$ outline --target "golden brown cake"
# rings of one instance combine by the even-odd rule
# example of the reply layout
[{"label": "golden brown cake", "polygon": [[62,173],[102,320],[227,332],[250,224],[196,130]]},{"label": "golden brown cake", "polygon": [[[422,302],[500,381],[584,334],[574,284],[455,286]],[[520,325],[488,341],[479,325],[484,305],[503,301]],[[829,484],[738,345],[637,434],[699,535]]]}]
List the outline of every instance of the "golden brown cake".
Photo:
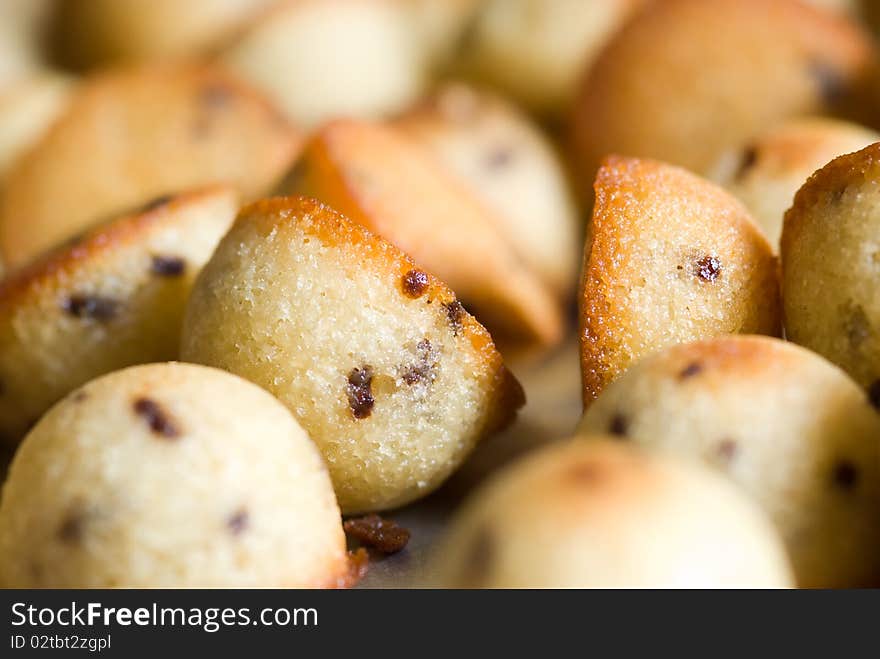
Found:
[{"label": "golden brown cake", "polygon": [[841,371],[820,357],[790,343],[764,337],[723,337],[674,347],[640,361],[608,388],[586,412],[580,427],[583,433],[611,432],[624,442],[704,462],[724,472],[764,508],[785,540],[799,584],[803,587],[860,587],[880,585],[880,461],[880,416],[862,390]]},{"label": "golden brown cake", "polygon": [[213,187],[151,201],[147,206],[98,227],[0,282],[0,439],[14,446],[46,409],[76,387],[100,375],[133,364],[177,359],[183,313],[188,295],[198,273],[233,220],[238,207],[238,195],[228,187]]},{"label": "golden brown cake", "polygon": [[814,174],[798,192],[792,208],[786,213],[781,246],[783,293],[786,331],[788,338],[817,352],[845,370],[880,402],[880,298],[876,289],[880,278],[880,245],[877,240],[880,226],[880,144],[875,144],[858,152],[837,158]]},{"label": "golden brown cake", "polygon": [[0,586],[21,588],[196,587],[333,587],[347,576],[348,564],[341,520],[325,465],[313,443],[285,408],[261,388],[222,371],[191,365],[170,363],[133,367],[99,378],[78,389],[52,409],[30,433],[13,460],[0,505]]},{"label": "golden brown cake", "polygon": [[612,438],[597,436],[593,442],[567,441],[533,452],[491,478],[460,510],[435,555],[440,586],[459,588],[674,588],[789,587],[793,581],[781,541],[764,515],[734,487],[701,466],[652,455],[614,442]]},{"label": "golden brown cake", "polygon": [[451,290],[395,247],[327,207],[307,198],[289,197],[261,201],[244,208],[198,279],[186,311],[181,358],[228,370],[259,384],[279,398],[293,413],[320,448],[327,463],[342,510],[347,514],[400,506],[432,491],[462,462],[479,440],[510,421],[524,401],[521,388],[504,366],[488,332],[466,312]]},{"label": "golden brown cake", "polygon": [[287,123],[256,91],[218,68],[202,66],[131,69],[99,75],[83,83],[53,126],[7,174],[0,203],[0,250],[7,266],[18,267],[94,223],[159,196],[217,182],[234,183],[247,198],[265,193],[283,174],[300,147],[300,132]]},{"label": "golden brown cake", "polygon": [[256,86],[264,90],[292,120],[308,127],[339,117],[378,118],[404,108],[421,93],[427,81],[427,46],[419,42],[420,34],[413,24],[405,0],[296,0],[284,2],[266,12],[223,53],[221,61]]},{"label": "golden brown cake", "polygon": [[568,111],[575,94],[579,80],[609,39],[631,15],[644,4],[645,0],[488,0],[482,3],[461,37],[452,68],[468,76],[502,90],[530,109],[544,115],[559,117]]},{"label": "golden brown cake", "polygon": [[595,186],[596,199],[589,237],[585,249],[580,301],[583,395],[585,407],[636,359],[670,345],[730,333],[779,334],[780,326],[778,264],[766,239],[741,204],[724,190],[684,170],[655,161],[610,157],[599,171]]},{"label": "golden brown cake", "polygon": [[651,3],[610,40],[581,86],[573,118],[573,145],[585,193],[602,158],[611,153],[660,159],[706,175],[722,154],[741,147],[755,134],[784,119],[799,115],[863,110],[860,98],[876,53],[869,36],[842,14],[813,7],[797,0],[666,0]]}]

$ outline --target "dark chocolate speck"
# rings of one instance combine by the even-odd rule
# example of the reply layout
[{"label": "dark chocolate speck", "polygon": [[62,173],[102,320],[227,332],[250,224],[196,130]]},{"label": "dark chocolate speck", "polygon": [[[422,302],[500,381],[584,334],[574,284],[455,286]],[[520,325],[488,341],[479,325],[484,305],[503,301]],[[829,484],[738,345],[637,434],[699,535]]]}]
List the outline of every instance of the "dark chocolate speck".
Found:
[{"label": "dark chocolate speck", "polygon": [[58,537],[60,541],[66,544],[73,544],[80,541],[83,534],[84,518],[82,513],[76,509],[67,514],[58,530]]},{"label": "dark chocolate speck", "polygon": [[232,535],[235,536],[239,535],[248,528],[250,520],[249,515],[246,509],[242,508],[237,511],[228,518],[227,523],[227,527]]},{"label": "dark chocolate speck", "polygon": [[367,364],[361,368],[354,368],[349,374],[347,380],[346,392],[350,408],[355,419],[364,419],[370,417],[375,401],[371,388],[373,376],[372,368]]},{"label": "dark chocolate speck", "polygon": [[409,530],[388,519],[383,518],[376,514],[369,514],[365,516],[346,520],[343,524],[345,533],[364,545],[374,548],[384,554],[394,554],[404,549],[410,538]]},{"label": "dark chocolate speck", "polygon": [[428,288],[429,282],[427,274],[421,270],[415,269],[411,269],[402,277],[402,287],[405,294],[411,298],[416,299],[422,296]]},{"label": "dark chocolate speck", "polygon": [[738,445],[733,439],[725,438],[718,444],[717,451],[718,455],[724,462],[731,462],[738,452]]},{"label": "dark chocolate speck", "polygon": [[512,162],[514,157],[514,153],[509,147],[498,147],[490,152],[487,157],[486,162],[487,167],[491,170],[495,170],[504,168]]},{"label": "dark chocolate speck", "polygon": [[612,417],[609,423],[608,431],[611,435],[622,438],[627,436],[629,425],[628,421],[624,415],[618,413]]},{"label": "dark chocolate speck", "polygon": [[846,460],[842,460],[835,465],[833,475],[833,481],[836,486],[843,490],[851,490],[856,487],[859,477],[859,473],[857,467],[851,462]]},{"label": "dark chocolate speck", "polygon": [[417,345],[416,350],[417,361],[401,369],[401,377],[406,384],[411,386],[420,383],[430,383],[434,381],[436,377],[436,370],[438,363],[438,357],[437,352],[427,338],[423,338]]},{"label": "dark chocolate speck", "polygon": [[165,277],[175,277],[180,276],[186,271],[186,263],[184,259],[176,256],[165,256],[153,255],[151,263],[151,272],[157,275]]},{"label": "dark chocolate speck", "polygon": [[78,318],[89,319],[100,321],[108,321],[112,319],[117,315],[120,306],[120,302],[110,298],[94,295],[73,295],[62,301],[61,306],[64,311]]},{"label": "dark chocolate speck", "polygon": [[453,334],[457,336],[462,329],[462,319],[464,312],[464,308],[458,300],[453,300],[450,302],[441,303],[445,310],[448,322],[453,331]]},{"label": "dark chocolate speck", "polygon": [[702,258],[695,262],[694,274],[703,281],[712,282],[716,281],[720,275],[722,270],[722,266],[720,261],[717,257],[709,255]]},{"label": "dark chocolate speck", "polygon": [[153,433],[168,439],[177,439],[180,435],[180,430],[175,422],[159,404],[155,401],[145,397],[135,400],[133,406],[135,412],[147,422],[150,428]]}]

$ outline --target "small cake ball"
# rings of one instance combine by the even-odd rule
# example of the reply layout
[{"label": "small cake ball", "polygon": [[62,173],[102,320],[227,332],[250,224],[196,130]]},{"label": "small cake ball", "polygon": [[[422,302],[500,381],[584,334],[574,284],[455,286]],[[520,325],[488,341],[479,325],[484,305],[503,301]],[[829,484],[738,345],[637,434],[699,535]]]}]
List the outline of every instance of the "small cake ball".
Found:
[{"label": "small cake ball", "polygon": [[0,283],[0,441],[14,446],[50,406],[80,385],[100,375],[134,364],[177,359],[182,320],[189,293],[198,273],[235,217],[238,207],[238,194],[227,186],[216,186],[158,198],[137,209],[98,227],[22,269],[15,271]]},{"label": "small cake ball", "polygon": [[412,23],[407,0],[298,0],[294,2],[283,2],[263,13],[255,23],[247,27],[221,57],[223,63],[269,95],[292,121],[308,127],[339,117],[378,118],[400,110],[420,95],[427,81],[429,46],[419,42],[424,35]]},{"label": "small cake ball", "polygon": [[598,436],[594,442],[574,441],[552,445],[529,455],[496,475],[465,503],[436,554],[438,585],[457,588],[771,588],[792,586],[791,572],[782,544],[768,520],[747,498],[722,478],[695,464],[658,457]]},{"label": "small cake ball", "polygon": [[165,65],[105,72],[81,82],[50,129],[12,166],[5,177],[0,206],[0,252],[7,268],[19,267],[96,223],[168,193],[221,182],[232,184],[247,198],[259,197],[277,183],[298,151],[302,137],[256,90],[219,68],[206,65]]},{"label": "small cake ball", "polygon": [[785,217],[781,246],[783,299],[786,333],[789,339],[822,355],[845,370],[864,387],[868,388],[873,399],[880,405],[880,265],[880,188],[880,144],[874,144],[858,152],[837,158],[815,173],[798,192],[793,205]]},{"label": "small cake ball", "polygon": [[572,147],[580,166],[581,182],[585,191],[601,161],[609,153],[660,159],[707,176],[719,157],[730,150],[744,147],[756,134],[789,117],[822,114],[841,114],[867,120],[873,112],[872,70],[877,53],[869,34],[844,14],[812,6],[799,0],[665,0],[649,3],[609,41],[581,83],[572,118]]},{"label": "small cake ball", "polygon": [[581,426],[582,433],[613,433],[618,440],[705,462],[725,473],[764,508],[785,540],[800,587],[859,587],[880,585],[880,437],[880,416],[865,394],[846,374],[815,354],[779,339],[730,336],[674,347],[640,361],[605,391],[585,413]]},{"label": "small cake ball", "polygon": [[567,112],[577,90],[578,83],[607,42],[627,19],[645,4],[647,0],[485,0],[470,19],[460,39],[452,64],[454,70],[505,92],[528,108],[546,116],[558,118]]},{"label": "small cake ball", "polygon": [[7,588],[208,587],[327,587],[344,583],[348,563],[340,515],[327,472],[317,449],[283,405],[262,389],[228,373],[195,365],[168,363],[134,367],[106,375],[73,392],[46,414],[27,437],[14,458],[0,501],[0,585]]},{"label": "small cake ball", "polygon": [[586,406],[636,359],[670,345],[727,333],[779,334],[780,328],[778,265],[771,247],[743,206],[726,191],[684,170],[651,160],[609,157],[600,170],[595,185],[596,202],[584,256],[580,299],[583,399]]},{"label": "small cake ball", "polygon": [[466,311],[451,290],[391,244],[316,201],[300,197],[268,199],[245,207],[198,278],[185,315],[181,354],[183,359],[229,370],[266,388],[286,405],[318,445],[325,457],[343,513],[351,513],[396,507],[424,496],[438,486],[464,459],[480,439],[509,422],[524,401],[520,385],[505,368],[488,332]]}]

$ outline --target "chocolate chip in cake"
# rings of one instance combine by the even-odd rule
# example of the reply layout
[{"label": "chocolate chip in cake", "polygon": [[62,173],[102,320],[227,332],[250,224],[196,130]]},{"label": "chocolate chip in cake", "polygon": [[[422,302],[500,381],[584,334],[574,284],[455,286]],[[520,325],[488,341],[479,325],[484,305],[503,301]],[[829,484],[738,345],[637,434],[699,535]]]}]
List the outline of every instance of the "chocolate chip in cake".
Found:
[{"label": "chocolate chip in cake", "polygon": [[841,460],[835,465],[833,473],[833,481],[836,486],[843,490],[851,490],[855,488],[858,482],[859,476],[859,472],[857,468],[852,462],[845,460]]},{"label": "chocolate chip in cake", "polygon": [[442,305],[446,312],[447,320],[456,337],[463,327],[462,320],[464,312],[464,308],[458,300],[453,300],[450,302],[444,302]]},{"label": "chocolate chip in cake", "polygon": [[718,456],[725,462],[731,462],[735,457],[739,449],[738,445],[733,439],[725,438],[718,444],[717,451]]},{"label": "chocolate chip in cake", "polygon": [[722,270],[722,266],[720,260],[714,256],[708,255],[701,258],[695,262],[694,270],[694,274],[703,281],[712,282],[716,281],[720,275]]},{"label": "chocolate chip in cake", "polygon": [[89,319],[100,321],[108,321],[113,319],[118,313],[120,306],[120,302],[110,298],[94,295],[79,294],[71,296],[62,301],[61,306],[64,311],[78,318]]},{"label": "chocolate chip in cake", "polygon": [[438,355],[436,350],[428,339],[424,337],[416,346],[417,362],[400,369],[401,377],[406,384],[411,386],[421,383],[432,383],[436,378],[436,369],[438,365]]},{"label": "chocolate chip in cake", "polygon": [[231,515],[228,519],[226,523],[227,528],[233,536],[237,536],[244,532],[248,528],[250,521],[249,515],[246,509],[242,508]]},{"label": "chocolate chip in cake", "polygon": [[149,398],[141,397],[134,401],[133,407],[135,412],[146,421],[153,433],[168,439],[177,439],[181,434],[177,424],[163,408],[155,401]]},{"label": "chocolate chip in cake", "polygon": [[703,366],[698,362],[692,362],[686,366],[680,371],[678,375],[679,379],[684,380],[694,377],[698,374],[703,370]]},{"label": "chocolate chip in cake", "polygon": [[511,148],[502,146],[494,149],[489,153],[486,159],[486,165],[488,169],[493,170],[501,169],[506,167],[514,160],[514,152]]},{"label": "chocolate chip in cake", "polygon": [[159,276],[166,277],[177,277],[183,275],[186,269],[186,263],[184,259],[176,256],[163,256],[153,255],[151,262],[151,272]]},{"label": "chocolate chip in cake", "polygon": [[421,297],[425,292],[429,285],[428,275],[424,272],[418,269],[410,269],[402,278],[402,289],[407,296],[414,299]]},{"label": "chocolate chip in cake", "polygon": [[371,388],[373,376],[373,370],[368,364],[360,368],[355,368],[348,374],[346,391],[350,409],[355,419],[364,419],[370,417],[375,401]]},{"label": "chocolate chip in cake", "polygon": [[622,414],[618,413],[612,417],[609,423],[608,431],[611,435],[622,438],[627,436],[629,425],[627,418]]},{"label": "chocolate chip in cake", "polygon": [[840,203],[848,188],[848,185],[845,184],[840,187],[836,188],[829,192],[828,197],[828,204],[836,205]]},{"label": "chocolate chip in cake", "polygon": [[73,507],[64,517],[58,531],[58,537],[60,541],[66,544],[73,544],[77,543],[82,539],[85,522],[85,515],[83,510],[79,507]]}]

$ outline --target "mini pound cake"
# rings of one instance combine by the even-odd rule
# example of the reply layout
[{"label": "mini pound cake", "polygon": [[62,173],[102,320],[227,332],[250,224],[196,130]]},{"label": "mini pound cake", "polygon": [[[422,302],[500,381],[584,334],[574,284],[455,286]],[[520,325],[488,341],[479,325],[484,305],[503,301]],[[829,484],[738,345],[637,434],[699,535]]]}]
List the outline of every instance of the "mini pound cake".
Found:
[{"label": "mini pound cake", "polygon": [[51,35],[50,44],[56,58],[68,67],[83,69],[130,63],[152,62],[196,55],[218,47],[261,11],[279,0],[148,0],[65,0],[54,3],[50,24]]},{"label": "mini pound cake", "polygon": [[523,261],[561,299],[567,299],[573,292],[577,280],[580,222],[565,171],[554,148],[538,127],[522,112],[499,96],[459,83],[447,83],[399,118],[395,125],[424,145],[479,199],[492,210],[504,235]]},{"label": "mini pound cake", "polygon": [[789,339],[819,353],[842,368],[871,393],[873,399],[880,402],[880,262],[880,189],[880,144],[874,144],[858,152],[835,159],[813,175],[798,192],[792,208],[786,213],[781,244],[783,295],[786,332]]},{"label": "mini pound cake", "polygon": [[338,120],[324,126],[312,136],[289,182],[294,191],[316,197],[411,255],[415,260],[449,284],[476,317],[494,333],[511,342],[553,344],[562,337],[562,311],[552,293],[526,264],[507,238],[501,220],[422,145],[397,128],[364,121]]},{"label": "mini pound cake", "polygon": [[816,355],[790,343],[766,337],[730,336],[674,347],[642,360],[606,389],[585,414],[580,429],[585,434],[611,433],[621,441],[701,461],[727,474],[764,508],[785,540],[800,587],[877,587],[880,583],[880,435],[880,415],[863,391],[842,371]]},{"label": "mini pound cake", "polygon": [[792,586],[791,571],[780,538],[758,508],[722,478],[701,466],[655,456],[620,444],[607,437],[596,437],[596,442],[563,442],[535,451],[495,476],[469,499],[455,517],[435,556],[439,586],[462,588],[774,588]]},{"label": "mini pound cake", "polygon": [[573,147],[580,166],[582,185],[586,188],[604,156],[609,153],[660,159],[706,176],[721,155],[744,146],[753,136],[779,122],[795,116],[836,113],[868,120],[865,114],[873,110],[871,71],[877,54],[870,36],[844,14],[811,6],[799,0],[666,0],[649,3],[611,39],[581,84],[573,115]]},{"label": "mini pound cake", "polygon": [[300,143],[300,132],[287,123],[263,97],[243,83],[216,67],[194,65],[128,69],[100,74],[82,83],[55,124],[7,173],[0,202],[0,250],[7,267],[18,267],[96,222],[165,194],[223,181],[236,186],[247,198],[261,195],[277,182],[294,158]]},{"label": "mini pound cake", "polygon": [[98,227],[0,282],[0,438],[14,445],[47,408],[76,387],[104,373],[139,363],[177,359],[183,311],[194,279],[233,220],[238,206],[238,194],[228,187],[218,186],[156,199],[143,208]]},{"label": "mini pound cake", "polygon": [[880,140],[880,134],[857,124],[826,118],[800,118],[775,126],[756,137],[732,159],[733,166],[719,176],[719,181],[743,202],[764,231],[771,244],[778,249],[785,212],[792,205],[796,192],[813,173],[838,156],[860,150]]},{"label": "mini pound cake", "polygon": [[391,244],[316,201],[300,197],[264,200],[244,208],[198,279],[187,308],[181,349],[182,359],[229,370],[266,388],[287,406],[321,449],[330,472],[341,508],[346,514],[397,507],[420,497],[435,489],[462,461],[481,438],[509,422],[524,401],[521,387],[505,368],[488,332],[466,311],[451,290]]},{"label": "mini pound cake", "polygon": [[580,301],[583,396],[585,407],[636,359],[670,345],[727,333],[779,334],[780,328],[778,265],[767,240],[739,202],[722,189],[679,168],[648,160],[608,157],[595,182],[595,207],[584,255]]},{"label": "mini pound cake", "polygon": [[453,70],[501,90],[529,109],[545,116],[559,118],[569,110],[580,79],[608,40],[646,0],[485,0],[471,18],[452,62]]},{"label": "mini pound cake", "polygon": [[246,28],[220,56],[223,63],[272,97],[289,118],[299,124],[311,128],[325,121],[341,117],[379,118],[397,112],[411,103],[421,94],[427,82],[428,45],[419,43],[420,34],[410,15],[411,0],[288,0],[277,3]]},{"label": "mini pound cake", "polygon": [[0,586],[5,588],[286,587],[333,587],[346,584],[348,564],[340,515],[327,471],[314,444],[285,408],[261,388],[227,373],[195,365],[167,363],[133,367],[101,377],[72,393],[44,416],[22,444],[13,461],[0,501]]}]

